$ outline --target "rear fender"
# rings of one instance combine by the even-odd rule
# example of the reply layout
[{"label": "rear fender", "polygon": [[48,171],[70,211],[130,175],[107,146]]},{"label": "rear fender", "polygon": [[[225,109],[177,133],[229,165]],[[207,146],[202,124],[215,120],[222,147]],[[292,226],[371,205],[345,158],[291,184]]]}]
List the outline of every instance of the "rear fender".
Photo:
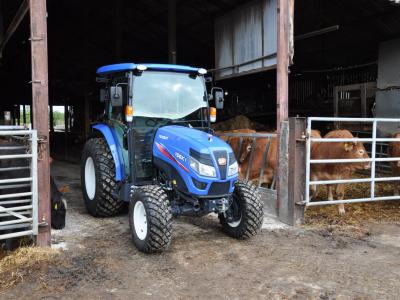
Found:
[{"label": "rear fender", "polygon": [[122,160],[119,149],[121,148],[117,139],[114,135],[110,127],[104,124],[97,124],[93,126],[92,127],[92,128],[102,133],[102,134],[106,140],[112,154],[115,165],[115,177],[116,181],[120,181],[123,179],[124,175],[124,169],[122,164]]}]

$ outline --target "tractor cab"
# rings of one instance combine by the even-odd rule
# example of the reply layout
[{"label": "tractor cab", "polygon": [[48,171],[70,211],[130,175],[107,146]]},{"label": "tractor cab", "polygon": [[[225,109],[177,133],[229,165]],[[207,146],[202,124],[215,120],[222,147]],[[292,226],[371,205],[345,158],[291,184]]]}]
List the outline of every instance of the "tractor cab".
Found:
[{"label": "tractor cab", "polygon": [[[125,166],[124,174],[131,174],[130,181],[136,185],[141,185],[151,182],[155,176],[152,164],[152,146],[156,131],[161,127],[174,124],[198,129],[206,132],[210,132],[210,109],[208,105],[208,97],[203,76],[207,70],[185,66],[152,64],[127,64],[107,65],[98,69],[98,81],[104,85],[100,92],[101,100],[105,106],[106,123],[113,128],[120,143],[120,155]],[[133,161],[132,170],[127,169]]]},{"label": "tractor cab", "polygon": [[138,249],[145,252],[161,251],[167,248],[171,239],[171,215],[201,216],[211,213],[217,213],[224,230],[231,236],[238,238],[254,236],[261,226],[263,214],[260,196],[256,188],[249,183],[238,180],[238,164],[231,148],[227,143],[212,135],[210,124],[216,120],[216,108],[208,106],[211,99],[219,109],[223,107],[223,91],[219,88],[212,88],[211,95],[207,94],[204,76],[207,70],[188,66],[153,64],[141,64],[126,63],[99,67],[97,81],[101,83],[100,100],[104,106],[104,115],[93,127],[93,136],[86,142],[82,155],[81,175],[83,196],[87,210],[94,216],[110,216],[119,213],[123,208],[125,203],[129,203],[129,218],[133,241]]}]

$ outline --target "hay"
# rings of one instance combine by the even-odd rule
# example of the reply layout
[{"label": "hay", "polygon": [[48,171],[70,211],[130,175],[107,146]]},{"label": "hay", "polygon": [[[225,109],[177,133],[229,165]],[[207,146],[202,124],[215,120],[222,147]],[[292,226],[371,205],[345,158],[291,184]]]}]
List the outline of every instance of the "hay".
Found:
[{"label": "hay", "polygon": [[0,293],[21,282],[24,281],[24,278],[35,271],[41,270],[43,267],[55,262],[62,252],[50,248],[28,247],[22,247],[13,252],[0,251]]},{"label": "hay", "polygon": [[213,129],[217,131],[235,130],[238,129],[251,129],[252,125],[250,119],[243,115],[239,115],[226,121],[220,122],[212,125]]},{"label": "hay", "polygon": [[[362,238],[369,234],[368,225],[372,223],[400,223],[400,201],[378,201],[376,202],[345,204],[346,214],[342,216],[338,214],[338,209],[336,205],[317,206],[307,208],[305,215],[305,226],[323,230],[327,230],[336,233],[347,235],[358,238]],[[369,197],[370,188],[368,183],[359,183],[345,186],[345,199],[351,199]],[[376,196],[389,196],[393,195],[393,184],[389,183],[380,183],[375,185],[375,192]],[[317,200],[322,200],[327,199],[327,191],[325,187],[321,187],[318,195]],[[363,177],[358,174],[358,178]]]}]

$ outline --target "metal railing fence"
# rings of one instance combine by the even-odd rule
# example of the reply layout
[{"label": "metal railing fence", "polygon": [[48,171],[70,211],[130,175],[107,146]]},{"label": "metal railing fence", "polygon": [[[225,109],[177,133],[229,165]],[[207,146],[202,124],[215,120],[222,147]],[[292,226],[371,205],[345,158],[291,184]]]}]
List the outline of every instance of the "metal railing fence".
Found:
[{"label": "metal railing fence", "polygon": [[[400,142],[400,138],[377,138],[377,124],[382,122],[400,123],[400,119],[378,118],[347,118],[325,117],[310,117],[307,121],[306,159],[306,186],[304,203],[308,206],[312,206],[332,204],[352,203],[378,201],[391,200],[400,200],[400,196],[376,196],[375,191],[375,183],[384,182],[400,181],[400,177],[376,177],[376,162],[385,162],[400,161],[400,157],[377,157],[376,147],[378,142]],[[371,153],[370,158],[340,159],[311,159],[311,146],[312,142],[328,143],[337,142],[366,142],[371,143]],[[312,122],[357,122],[372,123],[372,138],[311,138]],[[370,174],[370,178],[346,179],[311,181],[310,178],[312,164],[327,164],[350,163],[359,163],[362,162],[371,162]],[[354,183],[370,183],[370,197],[354,199],[350,199],[327,201],[310,201],[310,189],[312,185],[345,184],[351,184]]]},{"label": "metal railing fence", "polygon": [[38,235],[38,194],[37,171],[37,131],[21,126],[0,126],[0,231],[0,240],[30,235]]}]

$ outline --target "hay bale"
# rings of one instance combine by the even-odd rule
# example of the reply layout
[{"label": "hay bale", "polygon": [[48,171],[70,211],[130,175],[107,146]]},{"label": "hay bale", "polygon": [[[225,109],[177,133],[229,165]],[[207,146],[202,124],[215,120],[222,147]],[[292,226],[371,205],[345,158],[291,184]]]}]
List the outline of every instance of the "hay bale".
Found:
[{"label": "hay bale", "polygon": [[250,119],[243,115],[239,115],[226,121],[220,122],[212,125],[213,129],[219,131],[235,130],[240,129],[251,129],[252,123]]},{"label": "hay bale", "polygon": [[6,290],[22,281],[27,275],[32,273],[32,270],[41,269],[43,265],[47,265],[51,263],[54,263],[61,253],[59,250],[55,250],[50,248],[30,247],[22,247],[13,252],[0,251],[0,292]]},{"label": "hay bale", "polygon": [[258,122],[253,122],[252,120],[251,125],[251,127],[250,128],[256,131],[272,131],[270,132],[275,131],[270,128],[270,127]]}]

